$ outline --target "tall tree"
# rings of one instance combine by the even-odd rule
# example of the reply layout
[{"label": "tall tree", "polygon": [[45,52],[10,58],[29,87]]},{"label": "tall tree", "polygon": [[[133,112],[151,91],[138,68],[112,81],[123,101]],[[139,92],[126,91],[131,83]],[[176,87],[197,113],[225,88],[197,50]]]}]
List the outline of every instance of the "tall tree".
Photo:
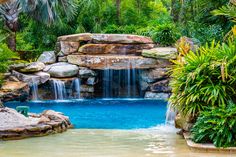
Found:
[{"label": "tall tree", "polygon": [[59,21],[62,16],[66,16],[69,20],[70,19],[75,15],[76,9],[76,1],[74,0],[33,0],[35,1],[29,0],[12,0],[0,5],[0,15],[5,22],[6,27],[11,31],[11,33],[8,40],[8,45],[11,49],[15,51],[16,49],[16,34],[18,27],[18,20],[19,14],[23,12],[27,14],[29,16],[39,21],[44,23],[49,26],[53,24],[54,22]]}]

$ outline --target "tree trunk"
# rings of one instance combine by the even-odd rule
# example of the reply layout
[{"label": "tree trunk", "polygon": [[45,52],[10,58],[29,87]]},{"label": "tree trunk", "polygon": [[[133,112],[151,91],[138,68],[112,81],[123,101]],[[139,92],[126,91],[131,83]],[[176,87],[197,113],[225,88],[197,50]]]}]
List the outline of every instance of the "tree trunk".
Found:
[{"label": "tree trunk", "polygon": [[11,32],[7,39],[7,43],[8,47],[13,51],[16,51],[16,32]]},{"label": "tree trunk", "polygon": [[116,0],[116,9],[117,23],[120,24],[121,24],[121,0]]},{"label": "tree trunk", "polygon": [[7,40],[8,44],[8,46],[12,51],[16,51],[16,33],[18,29],[18,16],[20,11],[19,6],[19,5],[15,4],[18,2],[11,2],[13,3],[9,3],[5,9],[4,18],[5,16],[5,23],[9,30],[11,30],[10,34]]}]

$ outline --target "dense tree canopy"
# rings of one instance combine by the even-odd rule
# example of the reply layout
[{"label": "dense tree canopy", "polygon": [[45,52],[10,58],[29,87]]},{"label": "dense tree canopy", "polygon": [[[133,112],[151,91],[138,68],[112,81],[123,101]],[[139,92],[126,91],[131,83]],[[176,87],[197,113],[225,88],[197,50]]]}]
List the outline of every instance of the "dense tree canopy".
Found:
[{"label": "dense tree canopy", "polygon": [[[234,1],[224,0],[219,1],[211,0],[207,1],[203,0],[121,0],[61,0],[45,1],[39,0],[35,1],[21,0],[15,0],[13,4],[9,3],[0,6],[0,12],[2,19],[3,29],[7,28],[8,32],[16,32],[17,50],[30,50],[39,51],[53,49],[57,36],[67,34],[88,32],[105,33],[129,33],[150,36],[158,43],[162,45],[173,45],[180,36],[186,36],[197,39],[202,43],[209,42],[214,39],[218,41],[223,40],[224,35],[230,30],[233,25],[233,19],[229,20],[227,14],[235,14],[235,6]],[[14,8],[17,8],[17,12],[9,11]],[[220,14],[219,11],[225,12]],[[216,14],[221,16],[214,16]],[[217,13],[216,9],[219,9]]]}]

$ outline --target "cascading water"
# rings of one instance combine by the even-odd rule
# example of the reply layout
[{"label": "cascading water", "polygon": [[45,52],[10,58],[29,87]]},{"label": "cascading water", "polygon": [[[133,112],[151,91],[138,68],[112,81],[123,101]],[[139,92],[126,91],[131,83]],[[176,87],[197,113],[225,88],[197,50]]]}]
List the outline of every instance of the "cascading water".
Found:
[{"label": "cascading water", "polygon": [[102,81],[103,93],[103,98],[113,98],[113,97],[117,98],[126,97],[128,98],[137,97],[137,83],[136,85],[137,79],[138,71],[135,67],[134,63],[131,62],[131,60],[128,60],[126,69],[118,70],[110,69],[108,65],[102,74],[102,78],[103,82]]},{"label": "cascading water", "polygon": [[38,87],[38,82],[37,81],[33,79],[32,81],[31,90],[32,96],[32,100],[35,101],[39,100]]},{"label": "cascading water", "polygon": [[53,81],[53,85],[55,98],[57,100],[62,100],[66,98],[66,92],[65,83],[62,81],[54,79]]},{"label": "cascading water", "polygon": [[131,97],[131,65],[130,58],[127,65],[127,97]]},{"label": "cascading water", "polygon": [[168,103],[166,115],[166,122],[165,120],[166,125],[174,125],[175,117],[176,117],[176,113],[173,109],[170,103]]},{"label": "cascading water", "polygon": [[139,70],[135,69],[135,63],[133,62],[131,63],[132,75],[132,84],[133,82],[132,90],[134,95],[132,96],[136,96],[137,91],[137,87],[136,76],[138,71]]},{"label": "cascading water", "polygon": [[73,98],[79,98],[80,99],[81,98],[80,93],[80,88],[81,82],[80,84],[80,79],[76,78],[78,79],[74,79],[72,83],[73,88],[72,86],[73,90],[74,88],[75,93],[73,94]]}]

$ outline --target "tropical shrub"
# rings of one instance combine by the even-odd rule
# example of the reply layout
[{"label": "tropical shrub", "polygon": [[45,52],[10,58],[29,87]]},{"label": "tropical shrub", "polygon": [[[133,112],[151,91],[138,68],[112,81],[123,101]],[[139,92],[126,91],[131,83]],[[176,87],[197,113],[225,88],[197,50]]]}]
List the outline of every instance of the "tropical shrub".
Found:
[{"label": "tropical shrub", "polygon": [[180,34],[176,28],[175,30],[175,26],[171,24],[164,24],[166,25],[161,25],[155,28],[157,29],[154,29],[154,33],[152,35],[153,40],[161,45],[165,46],[169,46],[174,44],[181,35]]},{"label": "tropical shrub", "polygon": [[236,102],[235,96],[236,92],[236,39],[223,44],[212,42],[211,45],[207,45],[202,47],[196,52],[190,52],[184,56],[184,57],[172,62],[174,63],[171,76],[172,78],[171,82],[172,92],[173,93],[170,99],[172,106],[184,115],[190,115],[195,116],[199,114],[199,112],[204,111],[205,107],[216,106],[221,106],[219,105],[227,106],[228,101]]},{"label": "tropical shrub", "polygon": [[191,131],[191,132],[193,136],[193,140],[198,143],[212,143],[217,147],[231,147],[236,146],[236,118],[235,120],[236,114],[236,104],[230,102],[226,107],[223,105],[219,107],[215,107],[207,108],[202,112],[201,113]]},{"label": "tropical shrub", "polygon": [[11,59],[17,58],[17,57],[16,53],[15,53],[9,49],[7,45],[3,43],[0,43],[0,86],[1,86],[3,82],[3,78],[2,73],[6,72],[7,71],[9,66],[12,62],[13,60]]}]

